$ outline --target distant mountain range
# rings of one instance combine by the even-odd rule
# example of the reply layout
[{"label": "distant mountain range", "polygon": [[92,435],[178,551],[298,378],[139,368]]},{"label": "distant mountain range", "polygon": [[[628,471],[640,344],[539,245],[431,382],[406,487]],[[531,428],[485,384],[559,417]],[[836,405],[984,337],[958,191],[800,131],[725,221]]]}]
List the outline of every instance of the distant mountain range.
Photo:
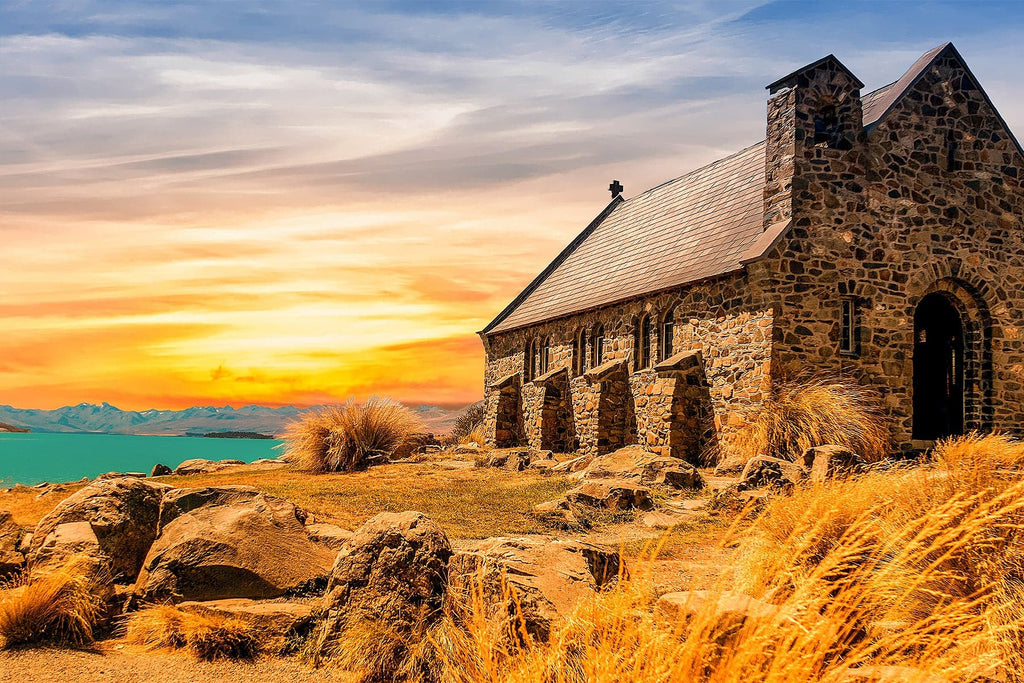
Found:
[{"label": "distant mountain range", "polygon": [[[288,423],[298,418],[308,410],[289,406],[278,408],[250,405],[235,409],[230,406],[216,407],[193,407],[182,410],[163,410],[125,411],[105,402],[99,405],[83,403],[54,410],[22,409],[0,404],[0,422],[41,432],[72,433],[76,432],[147,435],[179,436],[215,432],[251,432],[265,434],[280,434]],[[447,410],[436,406],[423,405],[412,408],[423,421],[428,431],[442,433],[450,430],[461,410]]]}]

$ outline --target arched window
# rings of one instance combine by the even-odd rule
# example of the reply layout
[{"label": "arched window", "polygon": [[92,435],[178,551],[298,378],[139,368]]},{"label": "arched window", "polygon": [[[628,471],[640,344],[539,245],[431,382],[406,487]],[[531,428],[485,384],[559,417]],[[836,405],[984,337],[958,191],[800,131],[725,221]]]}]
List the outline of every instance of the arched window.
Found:
[{"label": "arched window", "polygon": [[591,368],[596,367],[602,363],[604,358],[604,330],[602,324],[596,324],[592,331],[591,344]]},{"label": "arched window", "polygon": [[662,322],[661,333],[660,353],[661,360],[666,360],[674,354],[674,309],[670,309],[665,315]]},{"label": "arched window", "polygon": [[650,367],[652,339],[652,328],[650,315],[644,314],[641,318],[638,325],[639,331],[638,369],[645,369]]},{"label": "arched window", "polygon": [[548,364],[550,352],[550,337],[545,337],[542,342],[539,353],[538,366],[538,374],[541,375],[546,374],[548,370]]},{"label": "arched window", "polygon": [[586,360],[585,356],[586,352],[586,333],[584,329],[579,329],[575,337],[574,344],[573,362],[574,376],[581,376],[585,371]]},{"label": "arched window", "polygon": [[535,376],[534,371],[534,360],[536,353],[536,340],[532,339],[527,342],[527,343],[524,355],[524,380],[528,382],[532,380]]}]

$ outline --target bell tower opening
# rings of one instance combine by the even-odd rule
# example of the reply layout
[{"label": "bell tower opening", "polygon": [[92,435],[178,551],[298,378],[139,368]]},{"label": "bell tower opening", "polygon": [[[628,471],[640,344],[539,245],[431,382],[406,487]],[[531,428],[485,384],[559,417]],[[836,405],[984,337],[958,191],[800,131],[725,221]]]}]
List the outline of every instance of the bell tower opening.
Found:
[{"label": "bell tower opening", "polygon": [[964,326],[959,311],[945,295],[936,292],[923,297],[914,315],[915,333],[913,364],[914,401],[913,439],[932,440],[962,434],[964,430]]}]

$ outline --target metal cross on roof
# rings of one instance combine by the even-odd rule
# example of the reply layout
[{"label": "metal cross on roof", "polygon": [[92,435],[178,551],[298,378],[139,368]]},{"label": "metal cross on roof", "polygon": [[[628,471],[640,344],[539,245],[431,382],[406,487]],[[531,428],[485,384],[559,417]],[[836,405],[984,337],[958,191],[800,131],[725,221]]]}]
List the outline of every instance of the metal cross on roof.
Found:
[{"label": "metal cross on roof", "polygon": [[617,180],[613,180],[608,189],[610,190],[613,199],[621,195],[624,189],[623,185]]}]

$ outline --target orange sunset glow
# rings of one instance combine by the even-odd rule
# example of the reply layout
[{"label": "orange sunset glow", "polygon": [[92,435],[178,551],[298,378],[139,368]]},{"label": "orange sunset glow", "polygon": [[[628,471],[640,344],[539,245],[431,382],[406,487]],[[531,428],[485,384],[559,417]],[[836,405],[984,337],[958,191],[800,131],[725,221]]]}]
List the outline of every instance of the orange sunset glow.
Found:
[{"label": "orange sunset glow", "polygon": [[[764,136],[764,84],[819,55],[835,50],[874,88],[940,39],[927,33],[902,42],[866,41],[853,18],[838,32],[813,29],[832,20],[806,6],[797,42],[769,39],[798,33],[759,2],[687,5],[614,15],[582,2],[490,12],[484,3],[444,12],[388,4],[387,9],[273,4],[251,15],[229,2],[204,14],[162,12],[157,5],[111,2],[101,10],[88,2],[66,7],[59,21],[27,2],[11,8],[0,29],[0,239],[4,249],[0,277],[0,404],[40,408],[103,400],[133,410],[217,404],[306,405],[385,394],[407,402],[457,406],[482,398],[483,351],[477,333],[605,206],[613,177],[632,195],[759,140]],[[1003,112],[1018,112],[1011,55],[1015,42],[980,33],[956,38]]]}]

